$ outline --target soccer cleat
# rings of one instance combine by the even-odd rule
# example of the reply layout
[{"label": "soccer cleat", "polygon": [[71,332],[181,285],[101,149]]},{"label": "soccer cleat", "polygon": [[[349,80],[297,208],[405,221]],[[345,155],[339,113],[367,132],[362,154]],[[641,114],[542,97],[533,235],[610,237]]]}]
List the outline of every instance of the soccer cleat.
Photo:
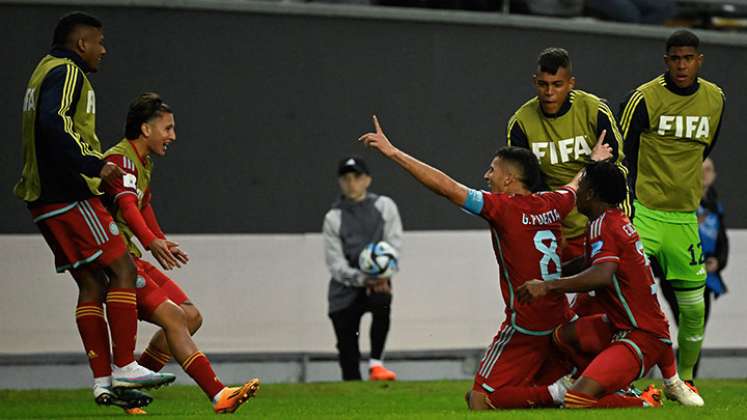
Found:
[{"label": "soccer cleat", "polygon": [[662,397],[662,391],[651,384],[642,392],[639,398],[644,401],[644,407],[656,408],[660,408],[663,406]]},{"label": "soccer cleat", "polygon": [[134,362],[124,367],[119,367],[113,366],[112,373],[112,388],[117,389],[144,389],[157,388],[171,383],[175,381],[175,375],[168,373],[156,373]]},{"label": "soccer cleat", "polygon": [[643,391],[638,388],[633,384],[630,384],[628,388],[617,391],[617,394],[630,397],[634,397],[638,398],[642,395]]},{"label": "soccer cleat", "polygon": [[392,381],[396,380],[396,373],[382,366],[374,366],[369,369],[369,381]]},{"label": "soccer cleat", "polygon": [[218,400],[214,402],[213,408],[216,414],[234,413],[240,406],[250,398],[254,397],[259,389],[260,383],[258,377],[250,380],[240,387],[226,387],[220,392]]},{"label": "soccer cleat", "polygon": [[684,382],[680,378],[670,385],[664,385],[664,393],[669,400],[678,401],[682,406],[700,407],[704,405],[704,400],[699,394],[697,388],[692,384]]},{"label": "soccer cleat", "polygon": [[146,411],[141,408],[135,407],[127,409],[124,409],[125,414],[130,415],[146,415],[147,413]]},{"label": "soccer cleat", "polygon": [[98,405],[113,406],[117,406],[126,409],[145,407],[151,403],[153,399],[150,395],[141,391],[132,389],[115,389],[98,385],[95,385],[93,390],[95,401]]}]

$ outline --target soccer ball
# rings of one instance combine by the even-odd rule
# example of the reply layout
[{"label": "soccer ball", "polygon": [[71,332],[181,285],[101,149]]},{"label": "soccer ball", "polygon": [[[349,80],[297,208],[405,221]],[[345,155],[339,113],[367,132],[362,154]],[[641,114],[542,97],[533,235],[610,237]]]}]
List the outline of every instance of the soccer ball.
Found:
[{"label": "soccer ball", "polygon": [[368,244],[360,253],[358,261],[360,270],[372,277],[390,277],[398,271],[398,266],[397,262],[398,258],[397,252],[394,247],[383,241],[379,241],[381,242]]}]

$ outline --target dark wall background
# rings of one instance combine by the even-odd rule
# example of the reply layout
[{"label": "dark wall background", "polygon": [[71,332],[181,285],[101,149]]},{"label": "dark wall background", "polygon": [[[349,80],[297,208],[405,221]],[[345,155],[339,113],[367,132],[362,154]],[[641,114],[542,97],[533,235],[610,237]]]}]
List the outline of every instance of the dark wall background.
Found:
[{"label": "dark wall background", "polygon": [[[392,196],[399,204],[406,229],[457,229],[482,227],[481,221],[469,217],[415,183],[402,170],[354,142],[358,135],[371,128],[370,114],[377,113],[392,141],[403,149],[441,169],[470,186],[483,187],[482,174],[497,146],[505,144],[505,125],[513,110],[534,94],[529,80],[537,52],[550,45],[563,46],[571,52],[579,87],[607,98],[616,110],[627,91],[662,71],[663,40],[479,25],[344,18],[128,8],[86,8],[104,21],[108,54],[99,73],[91,77],[97,92],[98,134],[106,148],[120,139],[128,102],[141,91],[156,90],[175,108],[178,138],[165,159],[158,159],[153,181],[156,211],[167,233],[319,232],[322,218],[337,193],[335,169],[338,158],[354,151],[368,159],[374,176],[373,191]],[[1,233],[36,232],[24,205],[10,192],[21,171],[20,112],[27,78],[49,45],[56,20],[70,8],[1,5],[0,10],[0,54],[2,58],[0,116],[5,141],[0,142]],[[718,184],[727,209],[730,227],[747,227],[747,216],[739,211],[744,201],[743,166],[746,98],[742,87],[747,61],[745,47],[706,45],[703,75],[725,89],[729,100],[719,144],[713,155],[719,170]]]}]

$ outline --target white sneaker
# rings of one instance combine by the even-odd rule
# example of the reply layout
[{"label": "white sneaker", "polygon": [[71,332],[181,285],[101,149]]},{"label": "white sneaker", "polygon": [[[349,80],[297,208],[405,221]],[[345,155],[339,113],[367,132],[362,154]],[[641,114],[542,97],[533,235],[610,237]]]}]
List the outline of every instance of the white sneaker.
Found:
[{"label": "white sneaker", "polygon": [[144,389],[155,388],[170,384],[175,381],[175,375],[168,373],[157,373],[140,365],[135,361],[123,367],[112,366],[112,388],[124,388],[135,389],[142,388]]},{"label": "white sneaker", "polygon": [[704,399],[697,393],[698,392],[680,379],[678,379],[670,385],[664,385],[664,392],[667,398],[678,402],[684,406],[700,407],[704,405]]}]

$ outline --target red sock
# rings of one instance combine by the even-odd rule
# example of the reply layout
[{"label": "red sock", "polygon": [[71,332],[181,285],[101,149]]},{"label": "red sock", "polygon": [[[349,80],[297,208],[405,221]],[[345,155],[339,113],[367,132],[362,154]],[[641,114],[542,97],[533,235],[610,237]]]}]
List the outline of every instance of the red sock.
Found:
[{"label": "red sock", "polygon": [[135,348],[137,328],[137,317],[136,294],[134,288],[110,288],[106,297],[107,310],[106,311],[111,331],[112,343],[112,349],[114,364],[120,367],[124,366],[134,361],[133,353]]},{"label": "red sock", "polygon": [[499,388],[487,395],[492,407],[499,409],[527,408],[538,407],[546,407],[555,405],[551,395],[546,387],[542,386],[514,387],[509,386]]},{"label": "red sock", "polygon": [[105,319],[103,309],[101,304],[97,302],[78,303],[75,314],[77,327],[85,349],[94,378],[111,376],[111,363],[109,333],[108,326]]},{"label": "red sock", "polygon": [[219,392],[225,387],[217,377],[213,370],[209,361],[205,355],[201,352],[197,352],[187,358],[182,365],[185,372],[192,378],[211,400]]},{"label": "red sock", "polygon": [[160,351],[156,349],[149,345],[141,355],[138,361],[140,365],[149,369],[155,372],[159,372],[170,359],[171,355]]},{"label": "red sock", "polygon": [[571,391],[567,391],[564,401],[564,406],[567,408],[615,408],[638,407],[643,407],[644,401],[639,398],[626,396],[613,393],[605,396],[598,400],[591,396],[586,394]]},{"label": "red sock", "polygon": [[670,348],[662,352],[662,355],[658,363],[658,366],[664,379],[669,379],[676,375],[677,371],[676,362],[673,349]]}]

